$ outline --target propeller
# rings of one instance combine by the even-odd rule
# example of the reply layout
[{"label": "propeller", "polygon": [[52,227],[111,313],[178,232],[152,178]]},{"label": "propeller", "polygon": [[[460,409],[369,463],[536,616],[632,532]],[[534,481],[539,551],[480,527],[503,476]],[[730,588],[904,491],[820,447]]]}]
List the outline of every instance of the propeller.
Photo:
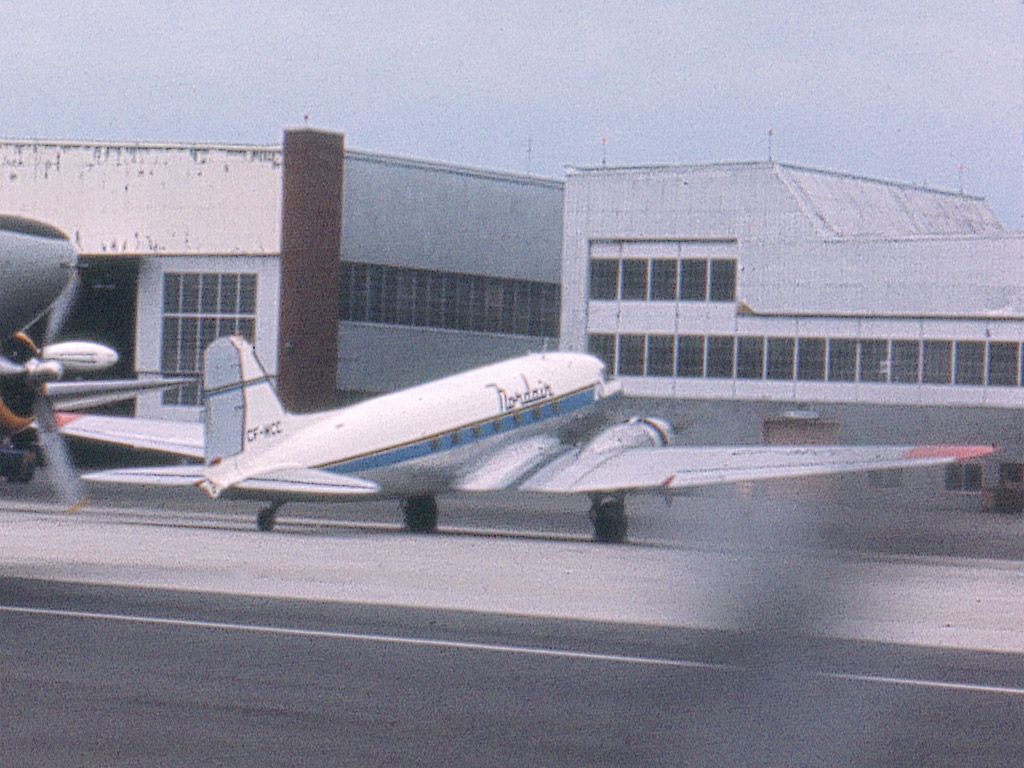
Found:
[{"label": "propeller", "polygon": [[74,512],[84,506],[87,501],[81,481],[75,468],[63,436],[60,434],[52,406],[48,398],[44,394],[36,399],[33,409],[37,426],[38,441],[45,457],[61,503],[68,512]]},{"label": "propeller", "polygon": [[86,503],[85,493],[64,438],[59,432],[52,405],[45,391],[45,382],[63,377],[65,366],[57,359],[47,359],[46,350],[54,348],[54,343],[74,304],[80,284],[79,273],[75,268],[69,281],[48,312],[42,358],[31,361],[37,364],[29,368],[29,376],[33,379],[37,388],[37,396],[33,405],[39,443],[51,472],[61,502],[70,512],[79,509]]}]

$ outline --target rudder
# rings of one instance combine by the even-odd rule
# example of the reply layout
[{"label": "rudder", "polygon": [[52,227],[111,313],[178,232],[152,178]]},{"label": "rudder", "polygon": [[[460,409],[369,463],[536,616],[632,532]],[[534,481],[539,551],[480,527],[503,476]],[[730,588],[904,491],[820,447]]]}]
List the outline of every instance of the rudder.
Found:
[{"label": "rudder", "polygon": [[251,450],[264,441],[258,439],[273,430],[280,430],[287,415],[274,390],[269,377],[256,355],[253,346],[241,336],[229,336],[217,339],[208,346],[204,355],[203,385],[204,391],[204,451],[206,464]]}]

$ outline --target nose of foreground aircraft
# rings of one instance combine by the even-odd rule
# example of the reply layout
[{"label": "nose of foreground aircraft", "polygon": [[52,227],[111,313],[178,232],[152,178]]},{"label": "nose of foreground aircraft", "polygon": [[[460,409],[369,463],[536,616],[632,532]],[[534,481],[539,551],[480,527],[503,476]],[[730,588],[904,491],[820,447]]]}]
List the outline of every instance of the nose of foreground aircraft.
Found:
[{"label": "nose of foreground aircraft", "polygon": [[77,264],[77,253],[65,234],[51,225],[25,218],[12,216],[0,216],[0,339],[6,339],[39,317],[62,293],[72,280]]}]

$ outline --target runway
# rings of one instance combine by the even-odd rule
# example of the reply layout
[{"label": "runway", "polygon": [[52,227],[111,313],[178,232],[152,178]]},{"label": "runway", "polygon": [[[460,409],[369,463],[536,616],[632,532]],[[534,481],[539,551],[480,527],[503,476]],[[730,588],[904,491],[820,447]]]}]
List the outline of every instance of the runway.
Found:
[{"label": "runway", "polygon": [[[558,516],[552,509],[509,514],[533,525],[475,527],[473,510],[453,514],[449,532],[427,538],[403,534],[385,509],[363,508],[337,525],[316,508],[292,512],[290,525],[270,536],[252,531],[251,507],[210,508],[174,498],[112,498],[73,518],[56,513],[29,493],[0,506],[0,638],[0,754],[4,765],[70,764],[433,765],[1008,765],[1024,760],[1024,639],[1024,566],[1012,558],[895,554],[823,547],[773,515],[753,520],[740,508],[745,525],[656,536],[676,511],[653,506],[638,527],[652,533],[633,546],[597,546],[585,540],[585,529],[542,530]],[[1014,519],[980,522],[1001,526],[994,549],[1008,547]]]}]

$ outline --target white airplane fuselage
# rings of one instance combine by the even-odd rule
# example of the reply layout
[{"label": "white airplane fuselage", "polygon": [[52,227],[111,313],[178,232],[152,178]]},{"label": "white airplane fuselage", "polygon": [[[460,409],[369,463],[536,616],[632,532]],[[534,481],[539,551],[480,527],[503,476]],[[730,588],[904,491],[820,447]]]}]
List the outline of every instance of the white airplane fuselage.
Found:
[{"label": "white airplane fuselage", "polygon": [[[243,477],[279,469],[313,468],[376,482],[383,496],[442,493],[458,483],[471,483],[475,469],[491,478],[501,474],[504,465],[522,472],[522,464],[546,445],[553,451],[560,444],[555,434],[566,421],[583,415],[602,399],[617,394],[621,388],[617,382],[606,382],[603,363],[589,355],[558,352],[530,355],[480,368],[340,409],[312,415],[261,415],[258,402],[249,405],[242,453],[212,461],[206,475],[223,489]],[[529,452],[516,450],[529,444]]]},{"label": "white airplane fuselage", "polygon": [[702,486],[882,469],[931,466],[990,455],[994,447],[974,445],[806,446],[673,446],[670,425],[659,418],[632,416],[624,421],[616,408],[601,405],[622,391],[620,382],[606,380],[604,363],[589,355],[565,352],[534,354],[494,364],[347,407],[318,414],[295,415],[285,412],[251,343],[238,335],[215,340],[205,350],[203,381],[205,409],[202,441],[150,422],[81,425],[77,435],[124,444],[162,445],[181,454],[205,459],[203,464],[112,470],[88,475],[91,481],[167,486],[198,486],[215,499],[225,495],[270,501],[256,518],[259,530],[272,530],[277,508],[288,500],[400,498],[407,528],[415,533],[436,530],[438,496],[446,493],[507,491],[588,496],[597,541],[623,542],[627,531],[625,495],[639,493],[671,494]]}]

